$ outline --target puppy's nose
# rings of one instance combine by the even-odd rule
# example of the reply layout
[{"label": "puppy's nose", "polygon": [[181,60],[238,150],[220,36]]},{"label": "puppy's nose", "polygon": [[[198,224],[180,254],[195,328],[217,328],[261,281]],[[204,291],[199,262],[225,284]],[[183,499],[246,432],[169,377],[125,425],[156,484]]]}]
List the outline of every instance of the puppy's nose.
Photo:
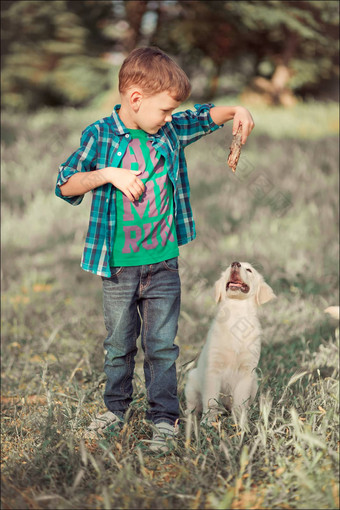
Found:
[{"label": "puppy's nose", "polygon": [[240,268],[241,266],[240,262],[236,261],[234,262],[232,262],[231,267],[234,268]]}]

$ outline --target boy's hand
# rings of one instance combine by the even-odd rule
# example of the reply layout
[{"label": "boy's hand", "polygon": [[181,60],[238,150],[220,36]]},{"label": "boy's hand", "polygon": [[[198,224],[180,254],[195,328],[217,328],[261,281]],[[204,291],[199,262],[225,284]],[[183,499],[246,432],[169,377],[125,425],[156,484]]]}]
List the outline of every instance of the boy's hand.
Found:
[{"label": "boy's hand", "polygon": [[143,172],[141,171],[134,171],[122,168],[107,167],[108,177],[108,181],[110,182],[123,193],[125,194],[128,199],[132,202],[139,199],[142,194],[145,190],[145,185],[138,176]]},{"label": "boy's hand", "polygon": [[247,138],[251,132],[254,127],[254,122],[252,117],[249,111],[245,108],[241,106],[234,107],[236,111],[234,116],[233,125],[233,136],[237,133],[239,125],[242,124],[242,145],[245,144]]},{"label": "boy's hand", "polygon": [[233,136],[237,133],[239,125],[242,124],[242,138],[241,143],[245,144],[247,138],[251,132],[254,127],[254,122],[252,117],[249,111],[245,108],[241,106],[215,106],[210,109],[210,114],[213,120],[217,125],[221,125],[233,119]]}]

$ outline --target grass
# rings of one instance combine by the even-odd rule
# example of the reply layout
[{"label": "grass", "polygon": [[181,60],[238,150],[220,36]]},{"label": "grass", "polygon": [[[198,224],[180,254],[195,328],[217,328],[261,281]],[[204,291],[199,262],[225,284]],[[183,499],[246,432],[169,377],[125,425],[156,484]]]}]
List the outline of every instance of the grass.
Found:
[{"label": "grass", "polygon": [[101,307],[101,280],[80,270],[79,263],[89,212],[89,198],[77,209],[53,197],[57,167],[78,144],[81,129],[107,112],[66,110],[37,112],[24,118],[3,114],[2,141],[2,244],[3,248],[2,317],[2,508],[7,509],[207,508],[212,509],[277,508],[339,508],[338,483],[339,405],[339,340],[335,322],[322,312],[326,306],[338,304],[338,149],[337,106],[313,103],[290,109],[253,110],[256,128],[243,150],[236,176],[225,165],[231,133],[231,125],[187,148],[191,184],[192,202],[198,233],[197,240],[181,249],[182,308],[177,341],[181,348],[178,364],[179,394],[182,411],[185,407],[183,392],[187,371],[200,349],[215,311],[212,288],[215,280],[232,259],[246,260],[256,265],[279,298],[262,307],[263,347],[258,371],[260,384],[258,396],[242,429],[225,413],[214,429],[207,430],[194,423],[189,436],[182,421],[178,443],[166,457],[150,453],[144,441],[150,438],[151,430],[143,415],[146,407],[142,368],[143,356],[138,352],[132,419],[118,436],[95,441],[84,438],[82,432],[94,414],[104,410],[102,396],[104,383],[102,342],[105,336]]}]

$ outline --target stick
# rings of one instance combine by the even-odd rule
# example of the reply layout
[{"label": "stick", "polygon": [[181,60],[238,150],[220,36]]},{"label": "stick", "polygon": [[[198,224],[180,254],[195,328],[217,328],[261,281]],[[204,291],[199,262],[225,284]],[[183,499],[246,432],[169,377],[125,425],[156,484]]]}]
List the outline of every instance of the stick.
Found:
[{"label": "stick", "polygon": [[233,172],[235,172],[237,166],[241,151],[242,129],[242,125],[240,124],[236,133],[233,137],[230,148],[230,151],[227,162],[229,167],[231,168]]}]

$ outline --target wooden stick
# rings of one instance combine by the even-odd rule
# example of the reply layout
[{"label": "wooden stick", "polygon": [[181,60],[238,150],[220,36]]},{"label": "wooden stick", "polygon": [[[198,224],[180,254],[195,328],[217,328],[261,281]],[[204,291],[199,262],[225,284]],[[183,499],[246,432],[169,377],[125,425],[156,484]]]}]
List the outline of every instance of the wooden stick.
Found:
[{"label": "wooden stick", "polygon": [[233,172],[235,172],[237,166],[241,151],[242,131],[242,125],[240,124],[236,133],[233,137],[230,148],[230,151],[227,162],[229,167],[231,168]]}]

